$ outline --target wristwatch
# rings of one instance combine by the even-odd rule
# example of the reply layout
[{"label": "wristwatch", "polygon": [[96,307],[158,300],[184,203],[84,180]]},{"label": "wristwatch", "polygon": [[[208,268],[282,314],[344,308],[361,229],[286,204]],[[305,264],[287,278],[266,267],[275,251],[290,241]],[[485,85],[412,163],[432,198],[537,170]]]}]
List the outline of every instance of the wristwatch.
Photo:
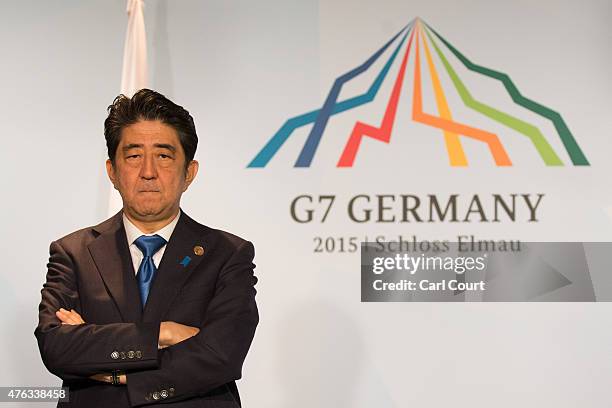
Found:
[{"label": "wristwatch", "polygon": [[114,385],[120,385],[120,375],[126,374],[122,371],[120,370],[116,370],[111,372],[111,383]]}]

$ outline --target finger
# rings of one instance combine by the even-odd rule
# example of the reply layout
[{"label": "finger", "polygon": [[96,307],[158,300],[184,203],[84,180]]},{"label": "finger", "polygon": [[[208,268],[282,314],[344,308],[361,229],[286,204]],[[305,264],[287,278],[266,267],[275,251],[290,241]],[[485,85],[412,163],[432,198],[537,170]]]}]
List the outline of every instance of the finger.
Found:
[{"label": "finger", "polygon": [[77,312],[73,309],[71,309],[71,311],[76,318],[79,323],[80,324],[85,322],[79,313]]},{"label": "finger", "polygon": [[78,313],[71,311],[67,313],[72,323],[73,322],[75,324],[79,324],[84,323],[84,322]]},{"label": "finger", "polygon": [[99,374],[95,374],[88,378],[90,378],[96,380],[96,381],[107,382],[107,379],[108,375],[103,373],[97,373]]},{"label": "finger", "polygon": [[80,317],[76,311],[74,311],[74,309],[69,310],[63,309],[66,315],[71,317],[72,318]]},{"label": "finger", "polygon": [[61,307],[59,311],[63,317],[63,321],[70,323],[68,324],[76,325],[80,324],[85,323],[84,321],[78,313],[72,309],[69,311]]},{"label": "finger", "polygon": [[61,322],[62,325],[77,325],[77,324],[70,321],[64,321],[66,322]]},{"label": "finger", "polygon": [[72,325],[77,324],[78,324],[78,322],[70,312],[66,311],[62,313],[62,320],[67,323]]},{"label": "finger", "polygon": [[64,323],[67,324],[74,325],[81,324],[75,318],[66,311],[61,312],[64,309],[60,309],[60,311],[56,312],[56,316]]},{"label": "finger", "polygon": [[81,319],[77,318],[72,315],[71,314],[70,319],[71,323],[75,325],[78,325],[82,323]]},{"label": "finger", "polygon": [[69,321],[69,324],[74,325],[79,325],[80,323],[75,319],[71,317]]},{"label": "finger", "polygon": [[63,322],[67,322],[68,320],[68,318],[65,313],[64,313],[60,310],[56,312],[56,316]]},{"label": "finger", "polygon": [[73,309],[68,310],[64,308],[60,308],[59,311],[65,314],[70,315],[75,315],[80,317],[80,316],[77,311],[76,311]]}]

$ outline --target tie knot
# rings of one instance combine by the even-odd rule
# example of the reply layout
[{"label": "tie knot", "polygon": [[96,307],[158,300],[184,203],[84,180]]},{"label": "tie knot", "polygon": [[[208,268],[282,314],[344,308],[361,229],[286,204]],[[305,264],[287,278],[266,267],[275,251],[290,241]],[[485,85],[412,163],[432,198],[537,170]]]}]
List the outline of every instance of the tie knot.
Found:
[{"label": "tie knot", "polygon": [[134,241],[135,245],[139,248],[145,257],[152,257],[160,248],[166,244],[166,240],[162,237],[156,234],[157,235],[147,236],[143,235],[138,238]]}]

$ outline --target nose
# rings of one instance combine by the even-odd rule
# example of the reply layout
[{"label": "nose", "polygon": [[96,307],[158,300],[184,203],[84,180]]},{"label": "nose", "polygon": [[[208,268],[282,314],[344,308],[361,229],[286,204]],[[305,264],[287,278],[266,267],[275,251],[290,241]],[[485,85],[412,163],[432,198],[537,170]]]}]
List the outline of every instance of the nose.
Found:
[{"label": "nose", "polygon": [[157,177],[156,163],[154,159],[154,155],[144,155],[144,157],[140,171],[140,177],[144,179],[153,179]]}]

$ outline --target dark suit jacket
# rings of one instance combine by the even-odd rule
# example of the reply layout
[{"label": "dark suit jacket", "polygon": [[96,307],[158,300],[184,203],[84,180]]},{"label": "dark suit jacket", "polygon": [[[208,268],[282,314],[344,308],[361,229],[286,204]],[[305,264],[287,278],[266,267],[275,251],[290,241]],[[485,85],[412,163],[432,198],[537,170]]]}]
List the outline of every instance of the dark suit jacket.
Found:
[{"label": "dark suit jacket", "polygon": [[[96,226],[80,230],[51,243],[48,270],[39,308],[39,323],[35,332],[43,362],[49,371],[61,378],[70,391],[70,403],[58,403],[60,407],[127,407],[163,403],[163,407],[240,407],[240,401],[235,381],[241,377],[242,365],[252,341],[258,320],[258,313],[255,301],[254,250],[252,243],[229,233],[207,227],[196,222],[181,211],[179,220],[168,243],[151,287],[146,305],[143,310],[123,224],[121,212]],[[172,321],[201,328],[197,335],[168,348],[158,350],[159,323],[163,321]],[[89,379],[89,375],[123,369],[127,372],[127,385],[115,386]],[[76,310],[87,323],[79,325],[61,325],[55,313],[60,307]],[[199,256],[194,249],[200,245],[205,251]]]}]

